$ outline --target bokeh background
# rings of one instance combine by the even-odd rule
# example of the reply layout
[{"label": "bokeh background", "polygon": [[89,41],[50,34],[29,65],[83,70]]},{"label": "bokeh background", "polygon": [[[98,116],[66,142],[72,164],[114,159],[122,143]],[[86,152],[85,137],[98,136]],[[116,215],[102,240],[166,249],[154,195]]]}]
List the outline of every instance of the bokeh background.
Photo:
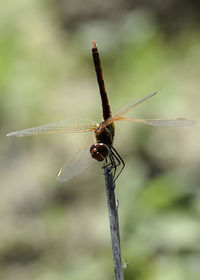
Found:
[{"label": "bokeh background", "polygon": [[[182,1],[132,1],[128,0],[94,1],[67,0],[53,1],[30,0],[14,1],[9,0],[2,3],[0,11],[0,124],[1,128],[0,171],[0,280],[35,279],[39,280],[88,279],[100,280],[113,279],[112,257],[106,200],[102,171],[99,165],[95,164],[83,174],[66,183],[61,184],[56,179],[56,174],[59,169],[83,144],[88,135],[56,135],[21,138],[6,138],[8,132],[62,120],[70,120],[79,117],[101,121],[100,99],[91,54],[91,41],[96,39],[99,47],[106,85],[113,111],[157,90],[161,93],[128,113],[132,117],[167,118],[185,117],[199,121],[200,87],[200,39],[199,2],[186,0]],[[126,167],[117,182],[116,195],[120,202],[119,209],[122,253],[124,266],[128,263],[128,267],[124,269],[125,279],[136,280],[193,280],[200,279],[200,196],[199,187],[200,143],[199,126],[182,128],[156,128],[140,124],[119,123],[117,127],[115,146],[126,163]]]}]

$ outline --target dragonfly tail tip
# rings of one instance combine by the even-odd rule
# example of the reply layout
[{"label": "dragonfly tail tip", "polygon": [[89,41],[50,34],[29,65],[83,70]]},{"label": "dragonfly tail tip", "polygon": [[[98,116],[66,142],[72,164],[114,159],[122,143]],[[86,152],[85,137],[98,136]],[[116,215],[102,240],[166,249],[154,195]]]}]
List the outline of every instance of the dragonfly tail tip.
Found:
[{"label": "dragonfly tail tip", "polygon": [[96,40],[93,40],[92,43],[92,49],[96,49],[97,47]]}]

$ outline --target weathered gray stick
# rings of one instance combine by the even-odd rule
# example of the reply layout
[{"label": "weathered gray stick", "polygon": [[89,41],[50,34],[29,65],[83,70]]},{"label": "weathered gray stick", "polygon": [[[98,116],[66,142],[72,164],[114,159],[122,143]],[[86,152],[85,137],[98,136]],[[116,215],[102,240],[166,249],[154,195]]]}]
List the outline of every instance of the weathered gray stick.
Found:
[{"label": "weathered gray stick", "polygon": [[122,265],[121,258],[120,237],[119,229],[118,208],[117,203],[116,205],[115,195],[114,188],[115,190],[115,185],[110,167],[109,166],[105,166],[104,168],[104,172],[106,188],[106,192],[108,208],[109,215],[110,229],[111,239],[112,245],[112,249],[114,268],[115,280],[124,280],[123,270]]}]

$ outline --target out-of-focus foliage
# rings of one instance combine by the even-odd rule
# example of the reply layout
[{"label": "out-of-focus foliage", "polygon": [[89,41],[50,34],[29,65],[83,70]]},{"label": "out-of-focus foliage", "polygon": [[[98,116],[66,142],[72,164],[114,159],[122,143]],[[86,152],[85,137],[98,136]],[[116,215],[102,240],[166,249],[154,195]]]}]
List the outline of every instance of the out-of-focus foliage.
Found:
[{"label": "out-of-focus foliage", "polygon": [[[200,62],[200,40],[198,24],[192,18],[194,9],[188,9],[192,21],[188,24],[190,16],[178,31],[175,27],[173,37],[166,36],[165,30],[156,16],[159,10],[156,1],[151,8],[137,5],[131,11],[118,0],[117,9],[113,10],[105,3],[99,6],[95,0],[92,5],[97,5],[93,12],[79,1],[77,5],[62,1],[51,2],[45,1],[30,0],[26,1],[6,1],[0,8],[0,124],[1,128],[0,179],[0,279],[12,280],[35,279],[41,280],[84,279],[113,279],[112,259],[104,184],[101,167],[96,164],[84,174],[63,185],[56,181],[56,172],[62,165],[87,139],[87,135],[58,135],[22,138],[6,138],[6,133],[12,131],[52,122],[80,117],[101,120],[100,100],[90,51],[92,39],[96,39],[100,50],[107,90],[113,110],[142,97],[158,89],[161,93],[137,108],[129,114],[136,117],[163,118],[184,117],[199,120]],[[120,123],[116,127],[117,131],[115,144],[126,163],[126,168],[117,181],[116,193],[120,203],[119,209],[123,262],[130,264],[124,271],[126,280],[196,280],[200,278],[200,198],[199,185],[200,145],[199,126],[183,128],[154,128],[139,124]],[[108,20],[109,11],[121,16],[116,19],[113,14]],[[74,16],[78,10],[82,10],[82,18],[79,13]],[[166,26],[169,21],[166,13]]]}]

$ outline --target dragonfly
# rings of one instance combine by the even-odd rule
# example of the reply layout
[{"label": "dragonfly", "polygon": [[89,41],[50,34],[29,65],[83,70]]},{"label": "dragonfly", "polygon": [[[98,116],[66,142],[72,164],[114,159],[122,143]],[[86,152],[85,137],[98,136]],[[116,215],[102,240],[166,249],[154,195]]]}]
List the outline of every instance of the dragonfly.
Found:
[{"label": "dragonfly", "polygon": [[[68,181],[85,170],[95,161],[103,162],[107,165],[109,165],[113,171],[113,176],[115,180],[118,178],[125,166],[125,164],[122,158],[114,147],[113,145],[115,134],[115,122],[122,121],[126,121],[161,127],[176,127],[191,126],[195,124],[195,121],[183,118],[171,119],[141,119],[124,117],[124,115],[134,109],[134,108],[157,94],[159,92],[154,92],[146,96],[134,103],[124,107],[116,113],[112,114],[104,82],[103,75],[99,53],[97,46],[96,41],[92,41],[92,55],[101,97],[103,116],[103,120],[99,122],[88,120],[82,120],[78,119],[71,122],[64,122],[52,123],[8,133],[7,136],[12,137],[10,136],[20,137],[45,134],[66,133],[77,133],[88,132],[92,137],[57,173],[57,179],[61,182]],[[117,169],[120,165],[120,169],[117,173]],[[91,140],[95,142],[91,144]]]}]

